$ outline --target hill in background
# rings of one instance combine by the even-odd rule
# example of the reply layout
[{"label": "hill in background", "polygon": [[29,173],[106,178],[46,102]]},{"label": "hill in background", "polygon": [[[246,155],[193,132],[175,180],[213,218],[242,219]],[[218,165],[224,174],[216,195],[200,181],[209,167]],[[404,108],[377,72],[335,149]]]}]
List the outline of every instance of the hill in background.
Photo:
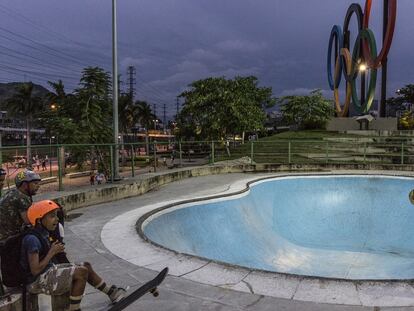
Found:
[{"label": "hill in background", "polygon": [[[18,86],[19,86],[25,83],[22,82],[14,82],[10,83],[0,83],[0,109],[3,110],[7,110],[7,105],[6,103],[7,99],[11,98],[17,91]],[[34,84],[34,88],[33,93],[34,96],[45,97],[49,91],[49,90],[42,86],[37,84]]]}]

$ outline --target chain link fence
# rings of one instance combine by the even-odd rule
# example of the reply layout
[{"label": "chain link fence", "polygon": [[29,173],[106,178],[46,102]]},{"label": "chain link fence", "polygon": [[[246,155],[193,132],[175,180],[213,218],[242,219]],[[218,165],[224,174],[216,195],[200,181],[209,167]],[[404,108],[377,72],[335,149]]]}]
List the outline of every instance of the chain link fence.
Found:
[{"label": "chain link fence", "polygon": [[387,138],[383,137],[363,137],[354,139],[328,138],[317,140],[283,140],[253,141],[242,143],[238,141],[197,141],[136,143],[88,145],[35,145],[30,148],[30,159],[27,159],[27,146],[0,147],[0,159],[3,167],[7,173],[5,188],[10,190],[14,185],[14,178],[17,173],[27,167],[31,167],[34,171],[40,174],[45,184],[41,187],[42,191],[48,191],[69,190],[74,187],[85,186],[93,186],[114,181],[113,162],[115,149],[119,154],[119,171],[120,177],[134,177],[148,173],[152,173],[182,167],[196,166],[219,163],[231,163],[242,158],[244,163],[291,164],[356,164],[407,165],[414,164],[414,138],[400,137]]}]

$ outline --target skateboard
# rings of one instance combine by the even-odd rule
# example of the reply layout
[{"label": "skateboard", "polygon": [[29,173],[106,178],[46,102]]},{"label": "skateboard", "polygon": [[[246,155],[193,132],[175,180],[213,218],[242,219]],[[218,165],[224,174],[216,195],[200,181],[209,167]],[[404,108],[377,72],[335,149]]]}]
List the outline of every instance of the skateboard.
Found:
[{"label": "skateboard", "polygon": [[154,297],[158,297],[159,294],[157,290],[157,286],[159,286],[165,278],[168,272],[168,267],[166,267],[153,279],[143,285],[121,300],[115,304],[110,306],[109,308],[105,309],[105,311],[120,311],[124,309],[148,292],[150,292]]}]

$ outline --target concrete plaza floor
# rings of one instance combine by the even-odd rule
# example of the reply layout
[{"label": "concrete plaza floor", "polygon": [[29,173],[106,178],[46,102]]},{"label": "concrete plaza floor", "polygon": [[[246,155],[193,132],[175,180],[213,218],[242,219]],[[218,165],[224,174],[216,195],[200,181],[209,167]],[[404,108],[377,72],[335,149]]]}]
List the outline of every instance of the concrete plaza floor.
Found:
[{"label": "concrete plaza floor", "polygon": [[[65,239],[69,256],[73,261],[88,261],[92,263],[96,271],[104,277],[108,283],[115,283],[119,285],[128,286],[133,290],[153,277],[157,272],[145,267],[135,265],[118,257],[109,251],[101,241],[101,233],[103,226],[117,216],[140,207],[173,199],[188,198],[189,194],[199,197],[205,195],[219,194],[229,189],[230,185],[246,176],[255,177],[250,174],[227,174],[192,178],[172,183],[138,197],[93,206],[72,211],[70,215],[71,220],[67,222],[65,229],[66,235]],[[295,288],[290,299],[275,298],[263,295],[241,292],[231,289],[198,283],[197,279],[191,280],[176,276],[169,275],[160,288],[160,295],[157,299],[148,294],[140,299],[126,310],[213,310],[299,310],[315,311],[363,310],[393,310],[397,311],[410,310],[414,311],[414,307],[395,308],[391,307],[366,307],[335,304],[307,302],[303,300],[312,300],[312,297],[297,300],[296,295],[300,287]],[[82,304],[84,310],[104,310],[108,303],[107,298],[89,286]],[[314,293],[320,295],[326,295],[326,301],[334,302],[336,298],[332,294],[328,288],[324,288],[324,284],[320,281],[319,290]],[[398,304],[398,298],[404,299],[404,293],[396,293],[396,297],[388,297]],[[377,292],[378,300],[383,299],[382,292]],[[122,244],[122,237],[119,237],[119,243]],[[409,291],[414,290],[409,284]],[[48,196],[45,192],[42,197]]]}]

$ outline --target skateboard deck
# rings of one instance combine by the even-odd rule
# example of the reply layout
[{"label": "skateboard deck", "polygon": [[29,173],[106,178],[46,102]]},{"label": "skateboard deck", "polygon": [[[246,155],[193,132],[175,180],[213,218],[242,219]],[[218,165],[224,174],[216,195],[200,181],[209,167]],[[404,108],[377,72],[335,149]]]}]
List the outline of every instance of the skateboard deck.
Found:
[{"label": "skateboard deck", "polygon": [[166,267],[153,279],[143,285],[131,293],[120,301],[112,305],[105,309],[107,311],[120,311],[124,309],[141,297],[145,294],[149,292],[155,297],[159,295],[157,290],[157,286],[159,286],[165,278],[168,272],[168,267]]}]

